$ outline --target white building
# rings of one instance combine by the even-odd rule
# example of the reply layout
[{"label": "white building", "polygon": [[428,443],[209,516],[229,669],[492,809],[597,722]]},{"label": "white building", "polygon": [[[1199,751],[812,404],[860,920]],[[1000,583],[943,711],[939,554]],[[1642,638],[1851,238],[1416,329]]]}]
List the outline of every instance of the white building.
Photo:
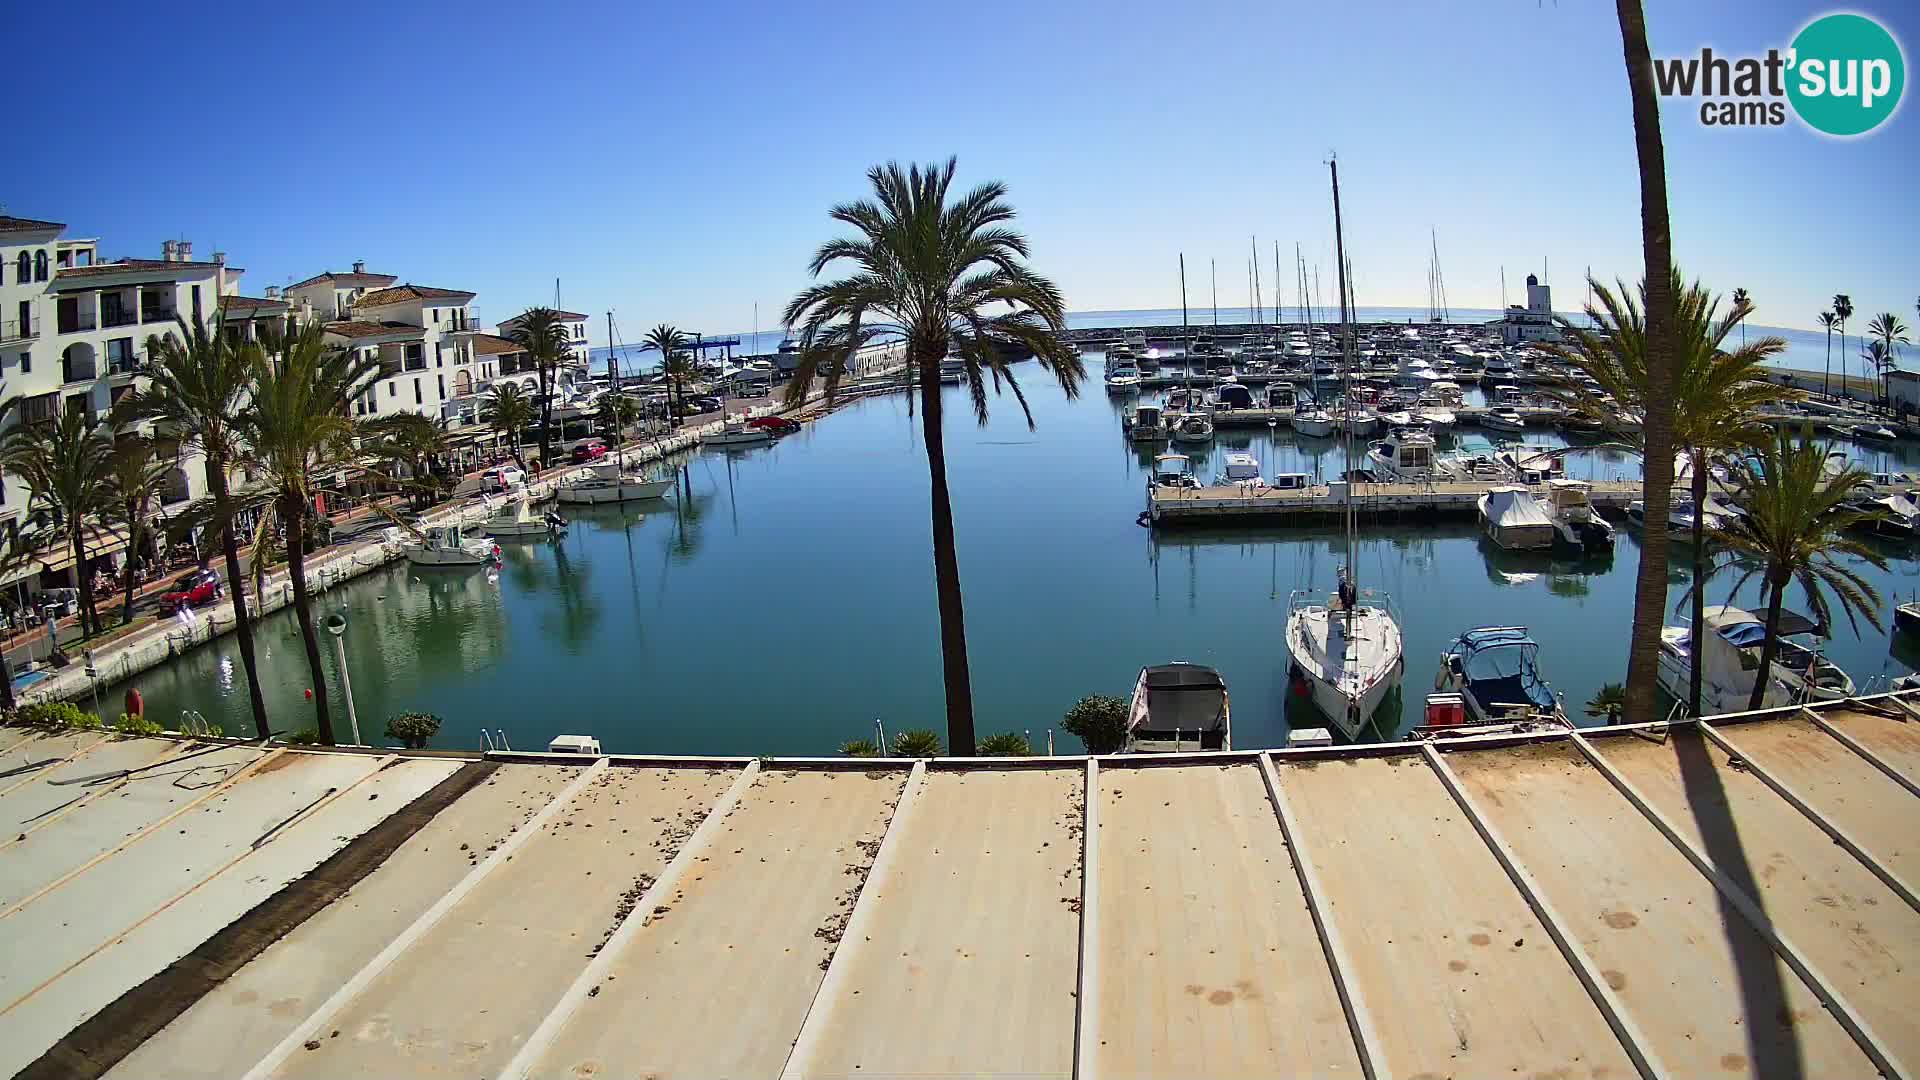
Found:
[{"label": "white building", "polygon": [[1526,342],[1559,341],[1561,336],[1553,321],[1550,287],[1539,282],[1537,276],[1531,274],[1526,278],[1527,300],[1525,307],[1510,304],[1501,319],[1488,322],[1487,326],[1500,330],[1505,344],[1514,345]]},{"label": "white building", "polygon": [[[567,311],[557,311],[558,318],[565,324],[568,338],[567,354],[572,365],[581,368],[583,377],[590,361],[590,350],[587,338],[588,315]],[[524,317],[524,313],[502,321],[497,328],[498,335],[509,339]]]},{"label": "white building", "polygon": [[456,416],[447,403],[472,392],[475,354],[470,340],[479,327],[472,309],[473,292],[409,284],[394,285],[394,276],[368,273],[358,261],[348,273],[327,272],[288,287],[286,298],[294,304],[296,316],[324,320],[327,339],[381,365],[381,376],[353,405],[356,418],[409,410],[436,419]]}]

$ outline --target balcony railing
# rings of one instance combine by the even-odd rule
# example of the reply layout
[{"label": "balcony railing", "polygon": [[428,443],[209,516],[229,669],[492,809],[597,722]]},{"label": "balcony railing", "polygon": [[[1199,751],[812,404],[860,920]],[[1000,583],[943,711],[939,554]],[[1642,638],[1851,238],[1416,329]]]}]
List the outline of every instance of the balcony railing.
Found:
[{"label": "balcony railing", "polygon": [[171,306],[146,308],[142,313],[142,321],[146,323],[165,322],[173,322],[177,317],[177,308]]},{"label": "balcony railing", "polygon": [[151,370],[145,354],[136,354],[122,356],[110,356],[108,360],[108,371],[110,376],[115,378],[148,374]]},{"label": "balcony railing", "polygon": [[57,320],[59,333],[71,333],[89,331],[95,329],[96,324],[94,312],[89,311],[60,312]]},{"label": "balcony railing", "polygon": [[470,332],[478,329],[478,323],[471,318],[448,318],[443,320],[438,324],[438,329],[443,333]]},{"label": "balcony railing", "polygon": [[138,320],[135,312],[128,309],[109,309],[103,313],[101,321],[103,327],[115,327],[131,325],[135,324]]},{"label": "balcony railing", "polygon": [[405,363],[405,370],[410,372],[427,370],[427,364],[424,358],[415,359],[409,358]]},{"label": "balcony railing", "polygon": [[8,320],[0,321],[0,342],[35,339],[40,333],[39,317],[35,316],[25,320]]}]

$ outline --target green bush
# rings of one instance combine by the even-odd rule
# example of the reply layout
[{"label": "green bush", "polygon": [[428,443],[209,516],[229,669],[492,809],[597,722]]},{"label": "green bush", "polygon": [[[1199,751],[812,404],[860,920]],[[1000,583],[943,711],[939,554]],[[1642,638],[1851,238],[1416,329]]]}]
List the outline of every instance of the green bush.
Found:
[{"label": "green bush", "polygon": [[100,718],[69,702],[36,702],[19,708],[15,714],[15,723],[48,730],[74,729],[89,730],[101,728],[102,722]]},{"label": "green bush", "polygon": [[895,756],[918,758],[939,756],[942,751],[942,743],[938,734],[932,730],[916,729],[901,732],[895,735],[892,742],[892,749]]},{"label": "green bush", "polygon": [[285,740],[288,745],[297,746],[306,746],[319,745],[320,739],[317,730],[313,728],[304,728],[287,735]]},{"label": "green bush", "polygon": [[157,721],[149,719],[143,715],[139,716],[122,713],[113,725],[115,730],[124,735],[137,736],[156,736],[164,734],[165,728]]},{"label": "green bush", "polygon": [[1090,695],[1083,698],[1067,711],[1062,722],[1063,729],[1080,739],[1091,755],[1118,753],[1125,745],[1127,734],[1128,705],[1119,699],[1103,695]]},{"label": "green bush", "polygon": [[858,758],[871,758],[881,756],[880,748],[871,740],[867,739],[856,739],[843,743],[839,748],[839,752],[842,756]]},{"label": "green bush", "polygon": [[1020,757],[1031,756],[1033,752],[1028,739],[1024,734],[1009,732],[989,736],[979,741],[977,745],[978,756],[989,757]]},{"label": "green bush", "polygon": [[385,732],[387,738],[399,740],[406,749],[423,749],[442,726],[442,719],[434,714],[423,712],[406,712],[388,719]]}]

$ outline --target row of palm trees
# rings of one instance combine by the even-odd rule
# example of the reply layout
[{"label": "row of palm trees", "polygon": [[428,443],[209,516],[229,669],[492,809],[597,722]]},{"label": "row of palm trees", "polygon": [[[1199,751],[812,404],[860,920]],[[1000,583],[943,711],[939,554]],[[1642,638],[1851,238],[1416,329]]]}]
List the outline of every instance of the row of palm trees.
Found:
[{"label": "row of palm trees", "polygon": [[[1908,328],[1894,312],[1882,312],[1870,321],[1859,357],[1865,368],[1875,378],[1877,398],[1883,402],[1889,400],[1888,375],[1898,368],[1898,349],[1909,344]],[[1846,346],[1845,324],[1855,311],[1849,294],[1835,294],[1829,310],[1818,313],[1817,321],[1827,334],[1826,370],[1823,377],[1823,394],[1831,395],[1833,335],[1839,332],[1842,358],[1841,382],[1844,389],[1849,377],[1845,358]],[[1916,312],[1920,314],[1920,299],[1916,299]]]}]

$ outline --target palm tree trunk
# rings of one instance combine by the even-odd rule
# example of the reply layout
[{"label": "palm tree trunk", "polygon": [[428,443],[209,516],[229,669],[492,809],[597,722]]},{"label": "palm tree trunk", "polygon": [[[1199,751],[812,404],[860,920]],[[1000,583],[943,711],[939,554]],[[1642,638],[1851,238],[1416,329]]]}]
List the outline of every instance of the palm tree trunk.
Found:
[{"label": "palm tree trunk", "polygon": [[1673,327],[1672,258],[1663,146],[1649,45],[1641,0],[1615,0],[1630,91],[1640,181],[1646,293],[1647,371],[1650,391],[1643,420],[1646,525],[1637,578],[1626,687],[1625,718],[1628,722],[1651,720],[1655,711],[1660,640],[1665,614],[1669,556],[1668,525],[1673,467]]},{"label": "palm tree trunk", "polygon": [[205,461],[207,481],[221,525],[221,541],[229,592],[235,614],[235,632],[246,677],[258,737],[264,740],[271,735],[263,696],[258,677],[252,625],[246,605],[245,580],[240,567],[237,540],[231,522],[232,506],[224,465],[210,454]]},{"label": "palm tree trunk", "polygon": [[126,557],[123,572],[123,605],[121,626],[131,623],[134,588],[134,556],[140,540],[140,529],[137,520],[145,508],[128,504],[128,513],[129,531]]},{"label": "palm tree trunk", "polygon": [[1696,509],[1696,519],[1691,542],[1692,571],[1691,632],[1689,651],[1690,661],[1688,705],[1691,715],[1700,717],[1703,676],[1703,662],[1701,636],[1705,631],[1704,623],[1706,570],[1704,530],[1702,522],[1708,490],[1705,454],[1696,449],[1692,456],[1692,495]]},{"label": "palm tree trunk", "polygon": [[[1777,637],[1785,588],[1790,578],[1778,581],[1769,580],[1768,584],[1771,588],[1766,617],[1766,635],[1756,676],[1756,680],[1747,707],[1750,711],[1762,708],[1769,685],[1771,669],[1777,650]],[[1773,578],[1771,571],[1767,577]]]},{"label": "palm tree trunk", "polygon": [[69,531],[75,561],[74,569],[81,599],[79,615],[83,638],[90,636],[98,630],[98,624],[94,609],[91,574],[86,573],[84,547],[84,535],[77,516],[69,515],[69,519],[73,524]]},{"label": "palm tree trunk", "polygon": [[287,555],[297,620],[300,627],[309,668],[315,708],[316,730],[323,745],[336,745],[336,740],[331,724],[327,680],[311,609],[304,563],[306,542],[305,529],[307,507],[303,498],[283,497],[281,501],[281,517],[287,532]]},{"label": "palm tree trunk", "polygon": [[963,757],[974,756],[976,748],[962,597],[950,497],[944,455],[940,385],[933,367],[940,358],[928,355],[917,358],[921,368],[923,436],[926,446],[931,486],[932,533],[950,753]]},{"label": "palm tree trunk", "polygon": [[550,467],[551,425],[552,402],[548,367],[542,362],[539,369],[541,393],[540,413],[541,417],[540,440],[540,462],[543,470]]},{"label": "palm tree trunk", "polygon": [[1823,375],[1823,397],[1830,399],[1831,395],[1830,381],[1831,375],[1832,330],[1829,326],[1826,333],[1827,342],[1825,366],[1825,371]]}]

